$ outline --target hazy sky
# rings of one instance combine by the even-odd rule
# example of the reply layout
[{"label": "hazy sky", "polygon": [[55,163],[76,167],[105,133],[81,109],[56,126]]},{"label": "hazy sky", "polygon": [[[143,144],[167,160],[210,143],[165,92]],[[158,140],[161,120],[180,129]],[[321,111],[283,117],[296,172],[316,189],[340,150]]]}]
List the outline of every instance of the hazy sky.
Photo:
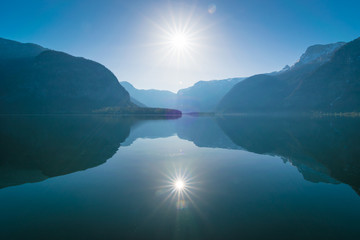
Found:
[{"label": "hazy sky", "polygon": [[[200,80],[208,80],[247,76],[255,74],[279,70],[286,64],[293,64],[309,45],[352,40],[360,36],[360,0],[216,0],[212,1],[202,0],[196,1],[184,0],[173,1],[157,0],[103,0],[99,1],[83,0],[10,0],[0,1],[0,37],[26,42],[33,42],[52,49],[66,52],[76,56],[81,56],[100,62],[113,71],[120,81],[128,81],[138,88],[155,88],[176,91],[181,88],[187,87]],[[174,43],[174,37],[180,33],[187,43]]]}]

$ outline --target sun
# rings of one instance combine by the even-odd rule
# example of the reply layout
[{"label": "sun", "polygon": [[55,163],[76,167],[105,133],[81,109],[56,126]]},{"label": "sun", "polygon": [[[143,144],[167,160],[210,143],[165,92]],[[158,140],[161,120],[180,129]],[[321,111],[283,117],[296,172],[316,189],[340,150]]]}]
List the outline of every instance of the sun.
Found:
[{"label": "sun", "polygon": [[174,184],[174,187],[176,191],[180,191],[184,190],[185,186],[185,182],[183,180],[179,179],[180,180],[176,180]]},{"label": "sun", "polygon": [[[176,6],[169,4],[168,8],[161,9],[157,14],[147,18],[148,24],[145,29],[149,29],[148,34],[149,42],[143,46],[149,47],[149,51],[153,51],[153,58],[151,58],[152,64],[156,67],[164,67],[173,69],[177,71],[182,70],[196,70],[203,67],[203,63],[208,60],[207,56],[211,47],[213,31],[211,31],[213,24],[206,19],[209,19],[201,14],[208,14],[204,12],[202,7],[200,8],[195,4]],[[172,75],[173,81],[179,83],[183,77],[181,72]],[[214,12],[212,5],[209,14]]]},{"label": "sun", "polygon": [[189,47],[189,37],[184,33],[174,33],[170,38],[170,44],[175,48],[179,50],[182,50],[188,47]]}]

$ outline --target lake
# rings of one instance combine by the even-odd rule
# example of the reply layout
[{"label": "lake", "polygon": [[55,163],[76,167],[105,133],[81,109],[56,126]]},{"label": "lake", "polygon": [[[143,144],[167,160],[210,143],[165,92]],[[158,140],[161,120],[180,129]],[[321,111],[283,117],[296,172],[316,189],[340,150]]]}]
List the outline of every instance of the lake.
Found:
[{"label": "lake", "polygon": [[360,118],[256,117],[247,116],[199,117],[184,116],[178,119],[149,119],[129,117],[101,116],[1,116],[0,121],[1,158],[0,163],[0,239],[360,239]]}]

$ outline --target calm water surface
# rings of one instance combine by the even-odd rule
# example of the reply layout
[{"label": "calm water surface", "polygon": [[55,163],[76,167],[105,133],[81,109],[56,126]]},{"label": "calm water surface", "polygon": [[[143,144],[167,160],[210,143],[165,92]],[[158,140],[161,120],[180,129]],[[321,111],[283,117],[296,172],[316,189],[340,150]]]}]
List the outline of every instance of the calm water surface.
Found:
[{"label": "calm water surface", "polygon": [[201,118],[189,117],[173,120],[156,119],[150,120],[130,118],[92,116],[28,116],[4,117],[0,118],[1,153],[0,164],[0,239],[360,239],[360,119],[352,118],[306,118],[246,117]]}]

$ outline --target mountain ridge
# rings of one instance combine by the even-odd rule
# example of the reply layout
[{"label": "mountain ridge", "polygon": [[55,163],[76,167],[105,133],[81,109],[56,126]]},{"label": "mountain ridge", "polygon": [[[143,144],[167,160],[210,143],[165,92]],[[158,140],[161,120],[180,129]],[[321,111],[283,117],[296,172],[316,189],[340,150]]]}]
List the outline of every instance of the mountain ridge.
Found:
[{"label": "mountain ridge", "polygon": [[49,49],[43,47],[39,45],[31,43],[21,43],[16,41],[3,38],[0,37],[0,60],[11,59],[27,58],[36,56],[42,52]]},{"label": "mountain ridge", "polygon": [[[252,76],[234,86],[224,97],[219,103],[217,107],[217,112],[230,113],[237,113],[242,112],[246,113],[309,112],[317,111],[334,112],[334,111],[343,112],[360,111],[360,65],[359,61],[360,57],[360,38],[345,44],[341,42],[333,44],[311,46],[307,49],[307,53],[304,53],[301,58],[302,64],[296,63],[287,70],[266,76],[266,74]],[[310,57],[309,52],[316,52],[315,56]]]},{"label": "mountain ridge", "polygon": [[128,91],[130,95],[135,101],[147,106],[147,107],[168,108],[175,108],[176,104],[176,94],[170,91],[164,90],[149,89],[149,90],[135,88],[132,84],[126,81],[123,81],[119,83]]},{"label": "mountain ridge", "polygon": [[218,102],[226,93],[229,90],[237,83],[246,78],[228,78],[230,79],[203,81],[199,81],[190,87],[178,90],[176,94],[170,91],[165,90],[147,89],[136,89],[131,83],[124,81],[121,83],[130,94],[134,101],[134,103],[138,102],[149,107],[155,107],[174,108],[186,112],[213,112]]},{"label": "mountain ridge", "polygon": [[[0,54],[2,56],[0,63],[0,99],[1,113],[24,113],[28,114],[41,113],[90,113],[97,109],[110,106],[130,106],[130,96],[117,80],[114,74],[104,66],[96,62],[80,57],[74,57],[69,54],[62,52],[40,48],[36,45],[31,45],[19,43],[9,40],[13,52],[21,51],[29,46],[36,49],[35,53],[32,48],[25,56],[19,56],[15,54],[14,58]],[[38,53],[37,55],[28,55],[30,51],[31,54]]]},{"label": "mountain ridge", "polygon": [[131,102],[130,95],[120,83],[114,74],[103,65],[94,61],[81,57],[76,57],[67,53],[48,49],[36,44],[26,43],[22,43],[11,40],[0,38],[0,114],[75,114],[106,113],[107,109],[113,114],[154,114],[156,115],[169,113],[174,114],[181,115],[181,112],[171,109],[147,108],[140,102]]}]

